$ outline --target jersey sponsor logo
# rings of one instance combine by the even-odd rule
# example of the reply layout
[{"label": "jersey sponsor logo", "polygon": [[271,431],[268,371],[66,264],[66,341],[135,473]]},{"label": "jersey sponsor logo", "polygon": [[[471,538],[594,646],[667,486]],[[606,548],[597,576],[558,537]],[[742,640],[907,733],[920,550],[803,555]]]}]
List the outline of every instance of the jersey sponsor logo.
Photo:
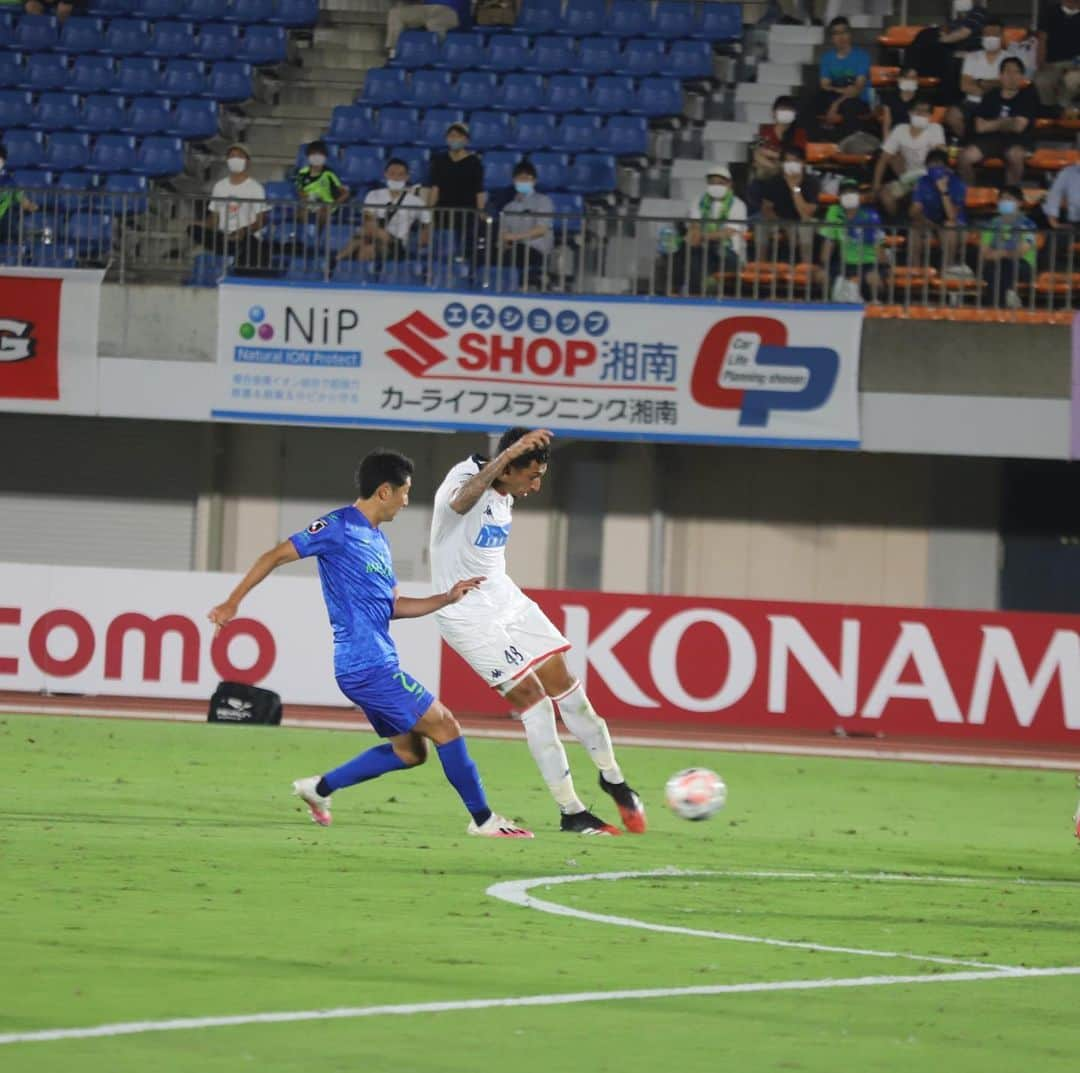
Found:
[{"label": "jersey sponsor logo", "polygon": [[328,519],[324,518],[321,518],[314,521],[308,526],[306,531],[310,534],[314,535],[328,527]]},{"label": "jersey sponsor logo", "polygon": [[475,546],[482,548],[491,548],[504,547],[508,542],[511,526],[510,524],[502,525],[486,524],[480,530],[475,541]]},{"label": "jersey sponsor logo", "polygon": [[35,352],[35,341],[32,334],[33,322],[0,318],[0,362],[15,362],[29,359],[33,357]]},{"label": "jersey sponsor logo", "polygon": [[410,695],[418,696],[424,693],[424,686],[415,680],[408,677],[404,672],[399,670],[392,676],[392,680],[398,682],[403,690]]},{"label": "jersey sponsor logo", "polygon": [[368,574],[377,574],[384,577],[393,578],[393,571],[391,565],[381,560],[373,560],[365,563],[365,569]]}]

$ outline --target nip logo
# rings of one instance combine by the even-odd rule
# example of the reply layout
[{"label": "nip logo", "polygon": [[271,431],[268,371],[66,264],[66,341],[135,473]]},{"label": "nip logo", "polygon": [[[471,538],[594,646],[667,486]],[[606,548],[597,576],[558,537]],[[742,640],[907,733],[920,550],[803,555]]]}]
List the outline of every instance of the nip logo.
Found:
[{"label": "nip logo", "polygon": [[273,327],[266,319],[266,312],[264,308],[258,305],[254,305],[247,311],[247,320],[239,326],[239,335],[243,340],[250,341],[256,337],[263,341],[269,341],[274,338],[275,331]]},{"label": "nip logo", "polygon": [[839,352],[827,347],[805,347],[789,345],[787,327],[783,322],[764,316],[730,317],[715,324],[706,335],[699,350],[691,379],[691,396],[700,405],[716,409],[739,410],[739,426],[766,427],[773,411],[808,411],[820,408],[829,400],[836,382],[839,368]]}]

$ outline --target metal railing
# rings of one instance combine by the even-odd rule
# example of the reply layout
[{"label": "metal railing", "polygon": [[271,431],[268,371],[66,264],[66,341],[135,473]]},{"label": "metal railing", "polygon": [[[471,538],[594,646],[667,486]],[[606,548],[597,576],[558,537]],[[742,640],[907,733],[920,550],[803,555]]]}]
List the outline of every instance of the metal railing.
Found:
[{"label": "metal railing", "polygon": [[[37,211],[10,210],[0,221],[0,264],[20,266],[105,266],[108,280],[130,283],[157,281],[212,286],[225,277],[283,278],[297,282],[563,294],[714,298],[811,303],[862,300],[892,310],[1021,310],[1060,313],[1080,306],[1080,268],[1076,234],[1070,229],[1029,232],[1002,242],[988,221],[959,229],[924,227],[849,228],[817,220],[805,223],[754,221],[701,234],[688,221],[615,214],[606,210],[546,216],[404,208],[388,223],[357,203],[329,208],[292,202],[264,202],[258,232],[228,236],[208,214],[209,200],[158,193],[65,192],[54,189],[24,192]],[[514,236],[543,224],[548,232],[530,243]]]}]

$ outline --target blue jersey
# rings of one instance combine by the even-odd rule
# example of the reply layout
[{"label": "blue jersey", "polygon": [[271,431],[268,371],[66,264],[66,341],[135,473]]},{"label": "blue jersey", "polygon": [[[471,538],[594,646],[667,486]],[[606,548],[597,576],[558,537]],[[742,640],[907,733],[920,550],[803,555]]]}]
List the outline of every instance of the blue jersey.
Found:
[{"label": "blue jersey", "polygon": [[340,676],[397,664],[397,651],[389,632],[389,625],[394,609],[394,591],[396,583],[388,540],[354,505],[336,510],[312,523],[307,529],[293,535],[289,539],[301,557],[316,556],[324,598],[334,635],[334,675]]}]

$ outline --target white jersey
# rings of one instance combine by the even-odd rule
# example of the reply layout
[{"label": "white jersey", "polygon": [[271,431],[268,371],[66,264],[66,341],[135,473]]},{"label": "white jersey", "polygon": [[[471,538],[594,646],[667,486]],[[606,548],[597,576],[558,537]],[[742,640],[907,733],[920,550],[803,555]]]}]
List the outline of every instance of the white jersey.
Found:
[{"label": "white jersey", "polygon": [[501,620],[516,613],[525,597],[507,574],[505,552],[512,524],[513,497],[488,487],[471,510],[461,516],[449,504],[461,487],[488,463],[481,456],[473,455],[450,470],[435,495],[430,538],[430,556],[433,585],[436,591],[446,591],[457,581],[480,575],[487,579],[479,589],[469,594],[461,601],[437,612],[441,620]]}]

